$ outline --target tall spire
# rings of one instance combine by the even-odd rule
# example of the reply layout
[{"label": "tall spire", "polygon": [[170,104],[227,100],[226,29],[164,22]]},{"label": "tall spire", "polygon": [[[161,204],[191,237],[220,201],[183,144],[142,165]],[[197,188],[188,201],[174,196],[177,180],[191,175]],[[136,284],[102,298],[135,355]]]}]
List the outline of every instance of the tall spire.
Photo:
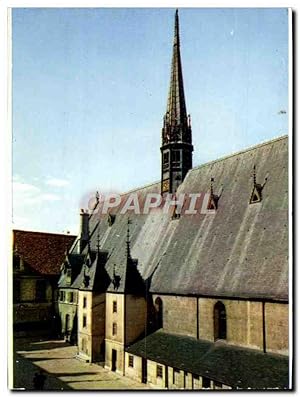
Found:
[{"label": "tall spire", "polygon": [[[166,119],[166,123],[170,126],[173,133],[175,132],[176,127],[181,125],[183,126],[187,124],[187,118],[183,82],[182,67],[181,63],[180,46],[179,27],[179,23],[178,10],[176,10],[175,17],[174,37],[173,46],[173,51],[171,69],[171,75],[168,99],[167,106]],[[176,139],[177,138],[176,134],[171,134],[170,138]]]},{"label": "tall spire", "polygon": [[162,145],[161,149],[162,155],[162,193],[167,192],[176,192],[177,188],[184,178],[187,172],[192,166],[192,150],[193,152],[190,120],[190,116],[187,115],[184,91],[183,79],[180,49],[179,20],[178,11],[176,9],[175,16],[173,48],[170,84],[168,97],[166,115],[165,113],[162,134]]}]

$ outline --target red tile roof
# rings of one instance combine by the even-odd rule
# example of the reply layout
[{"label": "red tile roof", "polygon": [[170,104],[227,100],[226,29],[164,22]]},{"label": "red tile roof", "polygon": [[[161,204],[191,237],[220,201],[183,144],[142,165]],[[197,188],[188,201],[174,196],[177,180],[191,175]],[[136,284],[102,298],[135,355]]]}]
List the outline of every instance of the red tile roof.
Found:
[{"label": "red tile roof", "polygon": [[75,240],[76,236],[72,235],[55,234],[51,233],[37,232],[14,230],[13,233],[13,250],[25,261],[27,266],[33,271],[45,275],[58,275],[60,272],[60,267],[64,258],[65,254],[70,248]]}]

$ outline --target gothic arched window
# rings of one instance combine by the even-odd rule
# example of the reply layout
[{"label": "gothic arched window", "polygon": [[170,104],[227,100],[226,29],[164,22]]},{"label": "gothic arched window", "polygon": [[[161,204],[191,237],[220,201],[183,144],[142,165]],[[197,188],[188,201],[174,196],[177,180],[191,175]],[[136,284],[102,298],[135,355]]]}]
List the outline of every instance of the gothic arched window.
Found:
[{"label": "gothic arched window", "polygon": [[219,301],[215,304],[214,309],[214,340],[222,339],[226,339],[227,330],[226,319],[226,310],[224,304]]},{"label": "gothic arched window", "polygon": [[157,297],[155,301],[156,319],[157,326],[158,328],[162,328],[163,326],[163,303],[161,299],[162,298]]}]

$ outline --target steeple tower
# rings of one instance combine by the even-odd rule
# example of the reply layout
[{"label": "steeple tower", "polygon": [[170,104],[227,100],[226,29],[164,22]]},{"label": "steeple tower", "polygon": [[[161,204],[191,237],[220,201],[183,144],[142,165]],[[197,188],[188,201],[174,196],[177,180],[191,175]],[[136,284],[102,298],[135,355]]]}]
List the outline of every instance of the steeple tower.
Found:
[{"label": "steeple tower", "polygon": [[175,193],[178,187],[182,182],[187,174],[188,170],[192,168],[192,154],[193,150],[190,117],[186,111],[180,51],[179,23],[178,10],[176,10],[172,61],[171,70],[171,78],[166,113],[164,117],[162,132],[162,144],[161,148],[162,160],[161,189],[161,193]]}]

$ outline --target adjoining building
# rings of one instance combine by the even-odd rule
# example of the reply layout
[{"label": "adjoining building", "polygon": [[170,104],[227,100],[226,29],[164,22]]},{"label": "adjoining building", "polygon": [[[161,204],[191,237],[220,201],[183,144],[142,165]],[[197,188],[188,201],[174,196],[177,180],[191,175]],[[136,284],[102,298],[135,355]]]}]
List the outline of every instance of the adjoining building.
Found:
[{"label": "adjoining building", "polygon": [[56,303],[57,285],[61,269],[61,264],[66,254],[70,249],[76,237],[77,236],[57,234],[36,232],[17,230],[13,230],[13,328],[16,335],[28,335],[34,333],[49,333],[53,336],[59,331],[60,325],[58,322],[59,318]]},{"label": "adjoining building", "polygon": [[[160,389],[289,389],[289,358],[288,211],[288,137],[284,136],[192,169],[192,134],[190,118],[186,111],[180,53],[178,12],[176,12],[170,87],[167,108],[163,123],[161,152],[162,164],[160,181],[124,194],[123,201],[135,193],[143,203],[149,194],[157,193],[163,197],[170,193],[175,198],[184,193],[187,198],[182,205],[189,209],[192,194],[197,193],[208,198],[203,211],[191,211],[188,215],[178,212],[176,203],[168,214],[158,210],[138,214],[130,210],[125,216],[119,208],[113,208],[108,214],[100,216],[97,210],[88,216],[88,226],[83,225],[82,232],[69,255],[80,255],[82,268],[70,286],[80,297],[77,309],[78,323],[79,354],[91,361],[105,353],[105,367]],[[98,293],[94,292],[96,280]],[[95,208],[101,204],[97,199]]]}]

